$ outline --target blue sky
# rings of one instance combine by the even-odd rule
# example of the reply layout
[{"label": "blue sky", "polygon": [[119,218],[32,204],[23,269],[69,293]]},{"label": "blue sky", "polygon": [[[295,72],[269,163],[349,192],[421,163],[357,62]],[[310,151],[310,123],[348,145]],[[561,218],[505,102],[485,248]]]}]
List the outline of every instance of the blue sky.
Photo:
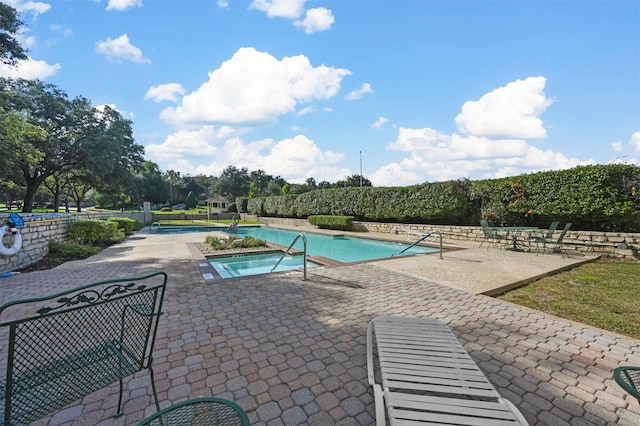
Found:
[{"label": "blue sky", "polygon": [[333,182],[360,172],[376,186],[399,186],[459,178],[482,179],[613,162],[640,163],[640,0],[583,1],[579,0],[447,0],[57,0],[48,2],[9,0],[26,24],[20,38],[30,57],[16,68],[0,67],[1,76],[41,79],[66,91],[70,97],[85,96],[94,106],[111,105],[132,121],[136,142],[144,146],[146,159],[156,162],[163,171],[176,170],[185,175],[218,175],[229,165],[267,172],[297,184],[309,179]]}]

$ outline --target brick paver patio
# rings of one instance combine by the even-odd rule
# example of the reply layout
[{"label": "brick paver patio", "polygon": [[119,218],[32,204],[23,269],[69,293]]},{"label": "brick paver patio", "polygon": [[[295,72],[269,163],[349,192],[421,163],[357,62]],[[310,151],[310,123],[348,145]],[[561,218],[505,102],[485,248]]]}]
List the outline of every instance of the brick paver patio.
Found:
[{"label": "brick paver patio", "polygon": [[[373,396],[366,379],[366,351],[365,332],[368,321],[376,315],[396,315],[439,318],[449,325],[501,394],[517,405],[532,425],[569,425],[640,424],[639,402],[625,394],[612,379],[612,371],[617,365],[640,364],[640,342],[482,296],[474,295],[416,277],[368,264],[309,270],[309,280],[303,281],[300,273],[276,274],[206,284],[193,258],[128,259],[124,254],[107,262],[73,263],[55,269],[0,279],[1,302],[103,279],[144,274],[162,269],[169,273],[169,284],[155,352],[155,369],[161,406],[200,396],[217,396],[237,401],[255,425],[370,425],[375,423]],[[126,381],[124,417],[112,418],[117,402],[117,384],[95,393],[41,421],[38,425],[131,425],[154,412],[147,372]],[[4,352],[6,336],[2,335],[0,341]]]}]

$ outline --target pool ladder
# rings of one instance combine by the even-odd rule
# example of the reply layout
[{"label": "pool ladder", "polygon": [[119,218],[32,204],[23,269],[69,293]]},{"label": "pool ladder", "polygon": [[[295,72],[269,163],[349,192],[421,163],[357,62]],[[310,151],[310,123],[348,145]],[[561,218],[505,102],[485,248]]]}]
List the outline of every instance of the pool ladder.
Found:
[{"label": "pool ladder", "polygon": [[440,259],[444,258],[443,257],[443,241],[442,234],[438,231],[436,231],[432,233],[422,234],[420,238],[415,242],[398,253],[391,256],[396,256],[400,255],[406,251],[417,245],[424,240],[433,235],[437,235],[439,238],[439,249]]},{"label": "pool ladder", "polygon": [[275,271],[281,262],[298,240],[298,239],[302,238],[304,247],[303,254],[303,280],[307,280],[307,240],[304,234],[298,234],[291,244],[276,263],[274,267],[272,268],[271,272]]}]

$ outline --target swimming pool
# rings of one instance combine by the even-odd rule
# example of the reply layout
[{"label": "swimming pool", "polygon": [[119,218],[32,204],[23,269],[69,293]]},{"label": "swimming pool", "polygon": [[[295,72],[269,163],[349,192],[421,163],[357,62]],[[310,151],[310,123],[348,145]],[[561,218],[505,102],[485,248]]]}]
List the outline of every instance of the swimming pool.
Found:
[{"label": "swimming pool", "polygon": [[162,234],[175,233],[205,232],[220,231],[226,231],[228,227],[214,226],[192,226],[159,226],[153,228],[154,232]]},{"label": "swimming pool", "polygon": [[[303,232],[307,241],[307,250],[308,256],[321,256],[344,263],[373,260],[387,258],[398,255],[409,246],[409,244],[338,235],[333,236],[308,232]],[[238,236],[243,237],[250,235],[277,244],[288,247],[301,232],[258,226],[243,226],[238,228]],[[406,255],[438,252],[437,248],[422,246],[413,246],[401,255]],[[302,240],[298,240],[293,248],[303,250],[304,246]]]},{"label": "swimming pool", "polygon": [[[247,276],[300,269],[304,268],[303,261],[304,263],[303,255],[287,255],[283,257],[282,251],[274,253],[268,253],[239,255],[209,258],[209,262],[219,274],[221,278],[230,278]],[[317,267],[320,264],[307,260],[307,268]],[[282,258],[277,268],[273,270],[274,265]]]}]

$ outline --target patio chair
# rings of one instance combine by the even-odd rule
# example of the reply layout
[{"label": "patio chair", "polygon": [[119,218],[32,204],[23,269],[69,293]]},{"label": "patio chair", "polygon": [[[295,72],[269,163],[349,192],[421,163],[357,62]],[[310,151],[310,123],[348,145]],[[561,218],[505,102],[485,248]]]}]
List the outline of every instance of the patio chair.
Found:
[{"label": "patio chair", "polygon": [[380,316],[371,320],[367,329],[367,371],[369,384],[373,387],[377,426],[390,425],[446,424],[451,425],[529,425],[522,414],[509,400],[502,397],[466,351],[448,326],[436,319]]},{"label": "patio chair", "polygon": [[498,248],[498,242],[503,242],[506,246],[507,240],[507,235],[499,233],[497,230],[489,226],[488,220],[479,220],[483,231],[484,237],[479,247],[481,247],[486,241],[488,245],[487,249],[493,245],[494,247]]},{"label": "patio chair", "polygon": [[538,252],[539,245],[542,244],[543,246],[543,253],[546,244],[551,243],[555,232],[559,224],[559,221],[555,221],[550,224],[550,226],[545,234],[537,235],[532,236],[529,242],[536,244],[536,251]]},{"label": "patio chair", "polygon": [[640,404],[640,367],[636,366],[622,366],[614,369],[613,377],[619,386],[632,396],[636,398]]},{"label": "patio chair", "polygon": [[565,224],[565,225],[556,241],[551,241],[551,253],[561,253],[563,259],[565,254],[569,257],[568,252],[564,249],[563,240],[565,236],[569,230],[572,224],[573,223],[569,222]]}]

